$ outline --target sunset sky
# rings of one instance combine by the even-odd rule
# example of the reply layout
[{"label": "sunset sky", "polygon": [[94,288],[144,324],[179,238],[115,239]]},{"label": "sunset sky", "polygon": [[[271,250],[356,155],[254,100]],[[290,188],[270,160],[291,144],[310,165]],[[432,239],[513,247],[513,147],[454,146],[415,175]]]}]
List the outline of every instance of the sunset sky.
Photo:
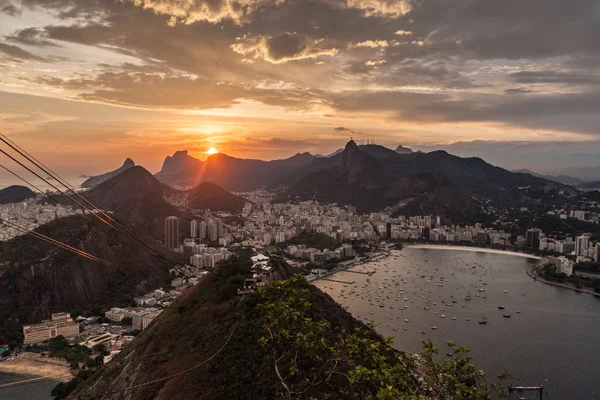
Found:
[{"label": "sunset sky", "polygon": [[377,143],[393,148],[400,144],[421,150],[444,149],[459,155],[476,155],[509,169],[526,168],[546,172],[568,166],[600,165],[600,3],[596,0],[479,0],[0,0],[0,130],[58,170],[94,174],[118,167],[127,156],[156,173],[165,156],[183,148],[201,159],[211,147],[236,157],[272,159],[289,157],[297,152],[329,153],[342,146],[351,136],[359,140],[373,135]]}]

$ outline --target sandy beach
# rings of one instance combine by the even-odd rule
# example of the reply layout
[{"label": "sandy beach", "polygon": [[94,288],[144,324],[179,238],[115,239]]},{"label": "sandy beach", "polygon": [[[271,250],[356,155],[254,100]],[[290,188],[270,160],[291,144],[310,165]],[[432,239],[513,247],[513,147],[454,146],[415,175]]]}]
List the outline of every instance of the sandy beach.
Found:
[{"label": "sandy beach", "polygon": [[465,246],[443,245],[415,244],[417,245],[405,245],[406,247],[415,248],[427,249],[452,250],[462,250],[476,252],[480,252],[502,254],[511,255],[540,260],[543,258],[529,254],[511,251],[506,251],[502,250],[474,247]]},{"label": "sandy beach", "polygon": [[46,378],[58,381],[65,382],[69,381],[73,376],[69,367],[53,364],[35,361],[20,357],[15,359],[0,362],[0,372],[6,373],[23,374]]}]

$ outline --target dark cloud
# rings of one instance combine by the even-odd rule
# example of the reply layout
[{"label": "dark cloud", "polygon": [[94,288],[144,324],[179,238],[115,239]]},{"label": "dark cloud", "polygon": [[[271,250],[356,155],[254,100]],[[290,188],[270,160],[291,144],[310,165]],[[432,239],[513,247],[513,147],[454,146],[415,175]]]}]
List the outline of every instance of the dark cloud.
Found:
[{"label": "dark cloud", "polygon": [[335,130],[333,131],[347,133],[358,135],[362,134],[361,132],[357,132],[348,128],[344,127],[337,127],[333,129]]},{"label": "dark cloud", "polygon": [[0,52],[5,54],[13,59],[23,61],[47,61],[44,58],[33,54],[17,46],[4,43],[0,42]]},{"label": "dark cloud", "polygon": [[528,89],[520,88],[511,88],[509,89],[505,89],[504,92],[505,94],[510,95],[514,95],[525,94],[535,92],[533,91]]},{"label": "dark cloud", "polygon": [[27,28],[16,31],[14,34],[5,36],[6,39],[10,41],[25,45],[34,46],[50,47],[59,45],[55,42],[47,39],[45,30],[38,28],[33,27],[31,28]]},{"label": "dark cloud", "polygon": [[600,83],[600,76],[596,76],[587,74],[582,74],[548,71],[521,71],[510,75],[510,78],[515,82],[523,84],[595,84]]},{"label": "dark cloud", "polygon": [[[422,123],[489,121],[525,127],[600,134],[597,112],[593,105],[598,99],[598,62],[600,58],[600,17],[597,0],[580,0],[567,4],[558,0],[509,0],[501,2],[482,0],[436,0],[403,2],[392,0],[239,0],[210,0],[188,1],[164,0],[22,0],[22,6],[46,10],[65,21],[51,26],[27,28],[12,34],[7,39],[19,44],[39,47],[73,43],[107,49],[139,59],[139,64],[100,65],[98,74],[64,79],[43,76],[27,77],[32,81],[77,91],[82,99],[148,106],[206,108],[234,105],[236,99],[244,98],[301,109],[325,103],[338,113],[385,114],[398,121],[417,121]],[[2,52],[22,50],[21,56],[38,57],[23,49],[10,47]],[[528,85],[548,84],[544,95]],[[535,71],[531,64],[544,64],[544,71]],[[411,31],[411,35],[398,35],[399,31]]]},{"label": "dark cloud", "polygon": [[12,0],[0,0],[0,14],[3,13],[12,16],[16,16],[21,14],[21,9],[17,3],[16,5],[16,2]]}]

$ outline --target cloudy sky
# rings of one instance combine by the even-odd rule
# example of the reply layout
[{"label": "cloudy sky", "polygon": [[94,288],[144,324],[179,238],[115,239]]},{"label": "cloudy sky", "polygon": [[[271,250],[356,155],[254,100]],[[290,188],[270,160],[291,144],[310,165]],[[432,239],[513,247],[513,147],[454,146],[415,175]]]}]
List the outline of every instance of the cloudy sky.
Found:
[{"label": "cloudy sky", "polygon": [[393,148],[399,144],[420,149],[446,148],[460,155],[476,155],[507,168],[529,168],[542,172],[574,165],[600,165],[600,3],[596,0],[508,0],[500,1],[478,0],[0,0],[0,130],[59,170],[95,173],[118,166],[127,156],[155,172],[166,155],[182,148],[203,159],[210,146],[234,156],[266,159],[285,158],[299,151],[326,153],[339,148],[352,136],[359,139],[373,136],[377,142]]}]

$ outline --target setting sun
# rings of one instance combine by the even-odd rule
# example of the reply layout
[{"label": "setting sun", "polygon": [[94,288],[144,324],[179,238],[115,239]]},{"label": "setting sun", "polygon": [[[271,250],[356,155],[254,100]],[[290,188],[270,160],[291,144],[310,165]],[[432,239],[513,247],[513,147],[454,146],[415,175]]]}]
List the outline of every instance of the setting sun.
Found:
[{"label": "setting sun", "polygon": [[218,153],[219,151],[213,147],[211,147],[207,152],[206,150],[206,154],[212,155]]}]

